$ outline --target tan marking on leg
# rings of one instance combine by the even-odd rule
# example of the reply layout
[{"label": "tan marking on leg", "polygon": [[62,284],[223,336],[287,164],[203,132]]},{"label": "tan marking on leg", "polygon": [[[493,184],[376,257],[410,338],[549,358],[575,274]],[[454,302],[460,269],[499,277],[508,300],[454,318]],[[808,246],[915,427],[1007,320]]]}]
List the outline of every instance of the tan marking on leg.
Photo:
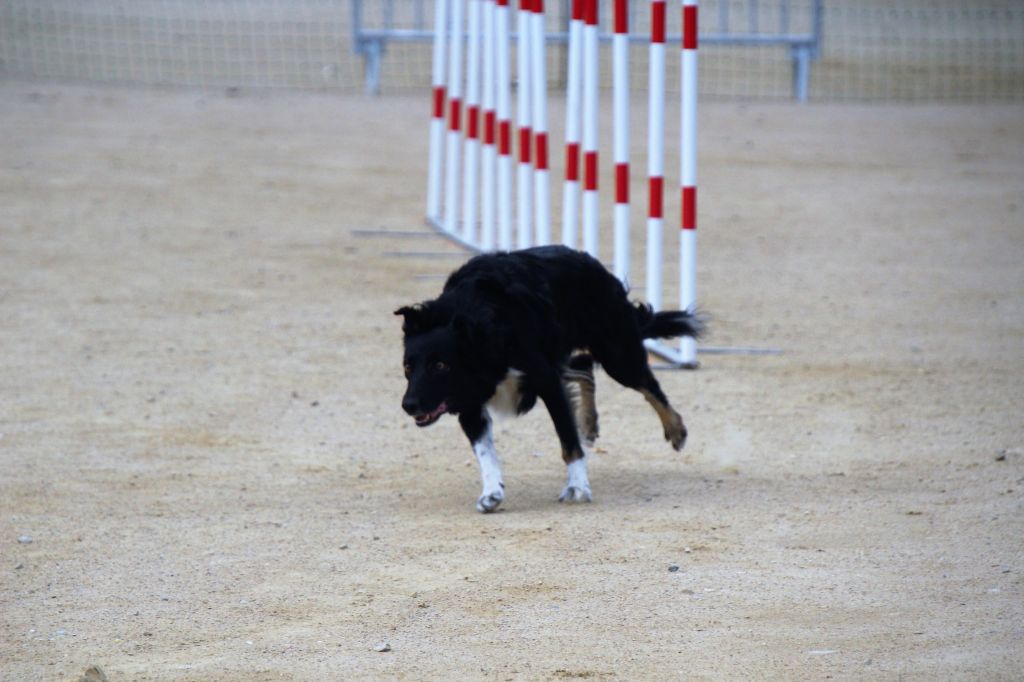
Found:
[{"label": "tan marking on leg", "polygon": [[678,451],[682,449],[687,436],[687,431],[680,415],[669,405],[659,400],[649,391],[641,388],[641,393],[657,413],[663,426],[665,439],[670,442],[673,448]]},{"label": "tan marking on leg", "polygon": [[567,464],[584,458],[585,454],[582,449],[578,449],[573,451],[567,450],[563,448],[562,452],[563,462]]},{"label": "tan marking on leg", "polygon": [[592,371],[576,370],[566,370],[563,376],[563,383],[571,403],[579,432],[582,440],[587,447],[592,447],[599,435],[598,418],[595,395],[596,387]]}]

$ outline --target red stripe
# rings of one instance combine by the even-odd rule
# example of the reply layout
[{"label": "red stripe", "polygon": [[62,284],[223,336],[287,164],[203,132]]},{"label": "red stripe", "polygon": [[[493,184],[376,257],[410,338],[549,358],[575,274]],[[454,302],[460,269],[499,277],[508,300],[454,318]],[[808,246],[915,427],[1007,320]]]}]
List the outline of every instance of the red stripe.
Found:
[{"label": "red stripe", "polygon": [[579,181],[579,154],[580,148],[578,143],[567,143],[566,148],[567,155],[566,170],[566,179],[569,181]]},{"label": "red stripe", "polygon": [[598,152],[594,151],[588,151],[584,153],[584,190],[598,190]]},{"label": "red stripe", "polygon": [[534,0],[533,9],[535,13],[543,14],[545,10],[544,5],[544,0]]},{"label": "red stripe", "polygon": [[663,178],[659,177],[649,177],[649,208],[648,213],[649,217],[659,219],[663,217]]},{"label": "red stripe", "polygon": [[584,19],[587,24],[596,26],[598,22],[598,0],[584,0],[585,4],[584,13]]},{"label": "red stripe", "polygon": [[627,204],[629,201],[629,163],[618,163],[616,166],[616,203],[621,204]]},{"label": "red stripe", "polygon": [[507,6],[508,4],[508,0],[497,0],[497,5],[500,6]]},{"label": "red stripe", "polygon": [[446,94],[446,90],[444,86],[436,86],[433,90],[433,117],[439,119],[444,119],[444,108]]},{"label": "red stripe", "polygon": [[486,111],[484,115],[484,143],[488,145],[493,145],[495,142],[495,137],[496,119],[494,111]]},{"label": "red stripe", "polygon": [[469,139],[478,139],[479,135],[479,111],[478,107],[474,105],[470,105],[467,109],[467,135]]},{"label": "red stripe", "polygon": [[548,158],[547,133],[539,132],[535,134],[536,148],[536,168],[539,170],[548,170]]},{"label": "red stripe", "polygon": [[520,163],[530,163],[531,157],[530,151],[531,143],[531,129],[528,127],[523,127],[519,129],[519,159]]},{"label": "red stripe", "polygon": [[662,1],[657,1],[652,4],[652,42],[657,43],[665,43],[666,19],[666,4]]},{"label": "red stripe", "polygon": [[696,229],[696,187],[682,187],[682,229]]},{"label": "red stripe", "polygon": [[614,11],[615,11],[614,26],[614,32],[620,34],[628,32],[628,4],[626,0],[615,0]]},{"label": "red stripe", "polygon": [[511,156],[511,128],[510,121],[506,120],[501,120],[499,123],[499,154],[507,156]]},{"label": "red stripe", "polygon": [[461,102],[457,97],[450,100],[450,131],[457,132],[460,130]]},{"label": "red stripe", "polygon": [[683,22],[684,28],[683,45],[683,49],[691,49],[696,50],[698,47],[698,7],[695,5],[686,5],[683,9]]},{"label": "red stripe", "polygon": [[587,0],[572,0],[572,9],[571,16],[572,20],[583,21],[584,19],[584,7]]}]

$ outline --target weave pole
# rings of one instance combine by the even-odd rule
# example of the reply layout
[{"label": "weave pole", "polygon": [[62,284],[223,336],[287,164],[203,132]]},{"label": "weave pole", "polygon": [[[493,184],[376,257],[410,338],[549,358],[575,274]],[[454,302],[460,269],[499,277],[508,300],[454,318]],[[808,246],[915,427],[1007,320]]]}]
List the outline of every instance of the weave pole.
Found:
[{"label": "weave pole", "polygon": [[530,82],[532,86],[532,123],[535,146],[534,165],[534,174],[535,244],[546,245],[551,243],[550,197],[548,159],[547,89],[546,68],[546,52],[545,47],[546,33],[544,7],[544,0],[533,0],[530,37],[531,67]]},{"label": "weave pole", "polygon": [[485,251],[494,251],[496,243],[496,168],[497,164],[495,99],[496,91],[495,0],[483,0],[483,95],[482,100],[484,125],[483,132],[481,211],[481,225],[480,246]]},{"label": "weave pole", "polygon": [[646,295],[648,303],[657,311],[662,309],[662,272],[664,163],[665,45],[666,7],[665,0],[651,0],[651,40],[649,48],[648,119],[648,206],[646,260]]},{"label": "weave pole", "polygon": [[[511,143],[511,99],[509,90],[511,79],[511,60],[509,42],[510,7],[507,0],[496,0],[494,47],[496,54],[496,112],[498,128],[498,247],[503,250],[511,250],[513,246],[512,158]],[[436,0],[442,3],[446,0]]]},{"label": "weave pole", "polygon": [[594,257],[599,259],[599,244],[598,145],[598,79],[599,75],[598,30],[598,0],[584,0],[583,61],[583,96],[582,109],[583,121],[582,146],[584,161],[583,222],[584,250]]},{"label": "weave pole", "polygon": [[445,194],[443,228],[448,234],[455,235],[458,229],[460,148],[462,140],[461,125],[461,114],[463,43],[464,17],[462,0],[454,0],[452,10],[452,38],[449,43],[448,84],[449,126],[447,138],[447,151],[445,163]]},{"label": "weave pole", "polygon": [[447,1],[437,0],[435,7],[432,70],[432,115],[430,127],[430,140],[428,164],[427,213],[428,220],[438,221],[440,217],[442,181],[442,164],[445,133],[446,73],[445,69],[447,22]]},{"label": "weave pole", "polygon": [[517,75],[518,79],[516,116],[517,120],[518,137],[517,206],[517,248],[522,249],[531,246],[532,242],[532,169],[531,154],[532,140],[531,117],[532,111],[530,106],[532,65],[530,55],[531,42],[530,37],[532,21],[532,0],[520,0],[517,22],[518,37],[517,48]]},{"label": "weave pole", "polygon": [[[696,257],[697,145],[698,9],[697,0],[682,0],[683,24],[681,83],[681,177],[682,206],[680,244],[680,309],[694,312],[696,305]],[[695,337],[681,337],[680,342],[680,352],[679,363],[684,367],[697,367],[697,349]]]},{"label": "weave pole", "polygon": [[582,79],[582,61],[585,0],[572,0],[571,18],[569,27],[568,52],[565,137],[566,161],[566,176],[563,188],[562,243],[571,248],[577,248],[577,239],[579,218],[580,178],[580,142]]},{"label": "weave pole", "polygon": [[477,219],[479,176],[480,142],[479,125],[480,121],[481,35],[481,9],[482,0],[468,0],[468,37],[466,107],[466,136],[464,148],[465,152],[462,239],[470,243],[475,243]]},{"label": "weave pole", "polygon": [[628,285],[630,264],[629,148],[630,144],[629,93],[629,46],[628,23],[628,0],[614,0],[613,70],[613,161],[615,165],[615,202],[613,216],[614,236],[613,267],[614,273],[623,283]]}]

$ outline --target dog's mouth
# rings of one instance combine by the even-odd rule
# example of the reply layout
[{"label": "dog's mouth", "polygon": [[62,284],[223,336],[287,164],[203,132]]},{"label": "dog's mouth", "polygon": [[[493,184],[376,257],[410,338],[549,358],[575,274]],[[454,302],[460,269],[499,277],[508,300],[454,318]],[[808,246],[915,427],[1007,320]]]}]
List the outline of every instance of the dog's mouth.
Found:
[{"label": "dog's mouth", "polygon": [[415,422],[418,427],[424,427],[432,424],[448,411],[448,406],[446,401],[442,401],[440,405],[432,412],[414,415]]}]

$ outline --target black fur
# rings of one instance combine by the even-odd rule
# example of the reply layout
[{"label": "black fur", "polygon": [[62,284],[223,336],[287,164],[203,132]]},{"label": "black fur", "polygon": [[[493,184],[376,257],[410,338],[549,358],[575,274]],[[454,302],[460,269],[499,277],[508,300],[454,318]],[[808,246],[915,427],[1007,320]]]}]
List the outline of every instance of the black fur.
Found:
[{"label": "black fur", "polygon": [[661,417],[667,439],[679,450],[686,432],[650,370],[642,339],[685,335],[699,336],[704,328],[701,319],[690,311],[653,312],[649,305],[629,303],[626,288],[593,257],[558,245],[474,257],[449,277],[439,298],[396,310],[404,319],[405,369],[409,384],[401,405],[422,427],[431,424],[445,413],[456,414],[470,442],[477,442],[486,427],[485,405],[511,367],[522,371],[520,412],[530,409],[538,397],[544,402],[555,425],[566,463],[583,456],[573,412],[563,384],[566,371],[591,372],[595,360],[619,384],[642,391]]}]

